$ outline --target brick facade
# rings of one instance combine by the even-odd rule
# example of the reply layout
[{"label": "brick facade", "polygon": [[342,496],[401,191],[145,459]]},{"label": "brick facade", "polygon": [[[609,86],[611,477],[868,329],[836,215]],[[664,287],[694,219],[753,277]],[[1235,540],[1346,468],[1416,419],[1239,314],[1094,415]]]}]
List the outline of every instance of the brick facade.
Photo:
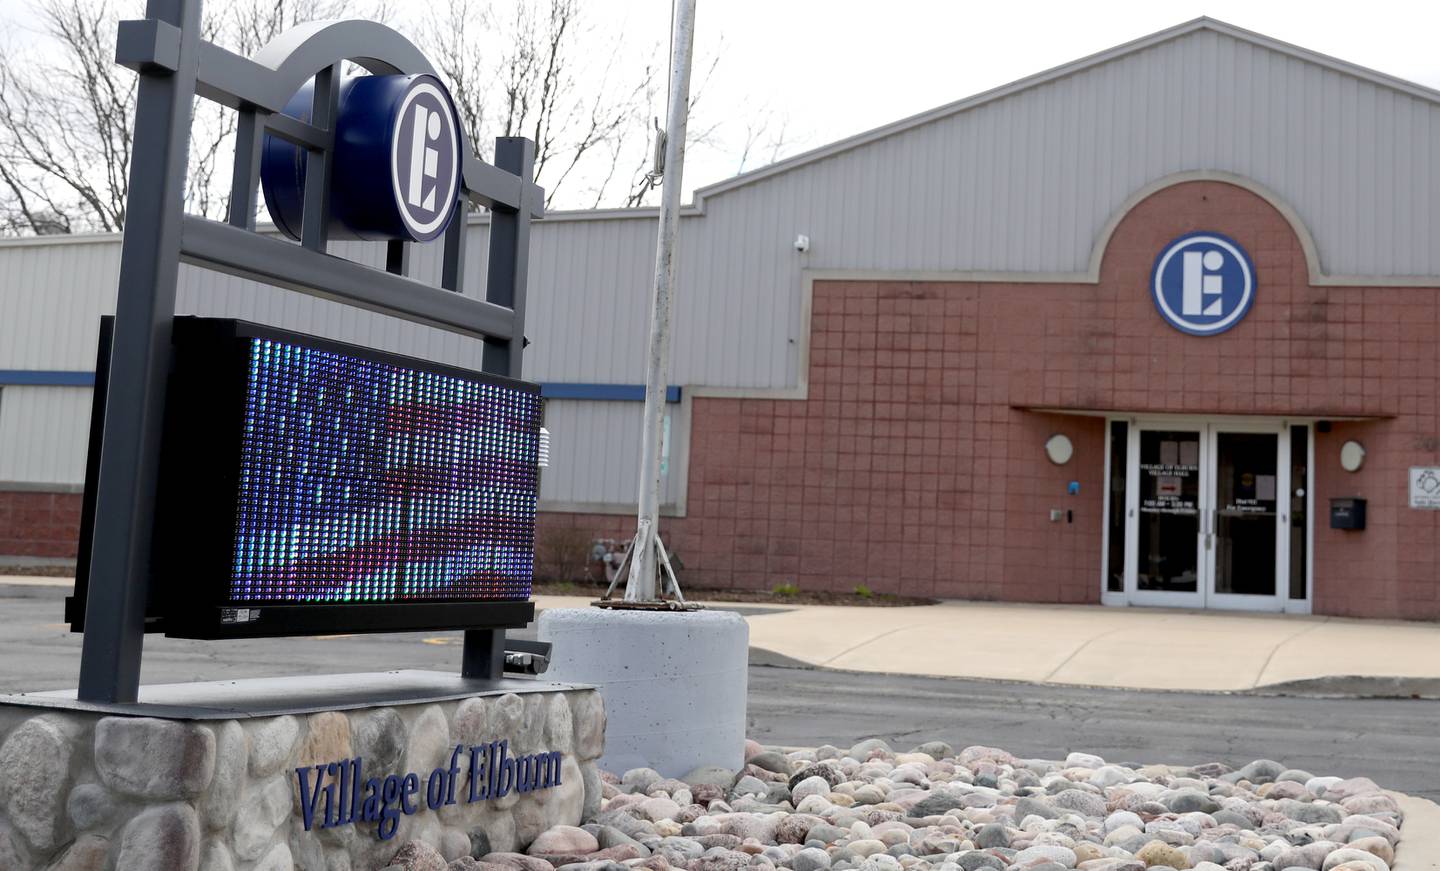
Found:
[{"label": "brick facade", "polygon": [[0,556],[59,558],[72,559],[76,557],[82,497],[80,493],[59,493],[11,490],[0,490]]},{"label": "brick facade", "polygon": [[[792,582],[806,588],[848,590],[861,583],[880,591],[976,599],[1093,603],[1100,599],[1104,446],[1104,418],[1041,413],[1032,408],[1202,415],[1373,416],[1378,420],[1341,423],[1315,437],[1314,610],[1319,614],[1440,619],[1439,513],[1407,508],[1407,467],[1440,464],[1440,341],[1440,290],[1429,288],[1311,286],[1302,245],[1287,220],[1261,197],[1239,186],[1210,181],[1180,183],[1147,197],[1123,218],[1108,242],[1097,284],[870,281],[815,281],[808,400],[694,399],[687,517],[663,522],[668,542],[684,559],[691,584],[761,588]],[[1223,232],[1249,250],[1259,276],[1256,303],[1244,321],[1224,334],[1198,338],[1171,329],[1156,313],[1147,288],[1155,256],[1171,239],[1196,229]],[[1332,495],[1369,498],[1369,529],[1351,533],[1328,529],[1326,507]],[[630,524],[625,518],[567,515],[544,519],[621,536]],[[1063,468],[1047,462],[1042,443],[1056,431],[1071,436],[1076,454]],[[1338,466],[1340,444],[1357,437],[1369,451],[1364,469],[1351,475]],[[1073,512],[1073,522],[1050,522],[1051,508]],[[1079,496],[1065,495],[1069,481],[1080,483]]]}]

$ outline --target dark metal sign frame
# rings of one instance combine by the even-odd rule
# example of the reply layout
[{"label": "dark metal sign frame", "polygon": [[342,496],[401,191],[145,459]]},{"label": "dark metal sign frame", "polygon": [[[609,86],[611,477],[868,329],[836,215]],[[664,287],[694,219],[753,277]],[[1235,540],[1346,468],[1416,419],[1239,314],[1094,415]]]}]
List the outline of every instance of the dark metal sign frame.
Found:
[{"label": "dark metal sign frame", "polygon": [[[137,70],[139,78],[133,152],[100,458],[78,697],[83,701],[125,703],[137,700],[144,636],[160,446],[179,265],[188,263],[482,339],[484,371],[518,378],[522,355],[530,221],[543,215],[544,191],[533,183],[534,143],[522,138],[498,138],[494,166],[477,158],[461,129],[462,181],[444,238],[439,288],[408,278],[409,242],[388,242],[385,272],[325,253],[341,67],[348,60],[375,74],[436,74],[416,46],[388,27],[368,21],[314,22],[289,30],[249,59],[200,39],[201,0],[148,0],[145,19],[120,23],[116,61]],[[197,94],[239,112],[228,221],[222,223],[183,213],[192,101]],[[266,132],[306,149],[308,158],[300,245],[255,232],[261,151]],[[489,256],[484,301],[462,295],[467,203],[490,208]],[[504,661],[504,630],[466,630],[461,674],[468,677],[499,678]],[[290,97],[313,76],[315,83],[311,124],[280,114]]]}]

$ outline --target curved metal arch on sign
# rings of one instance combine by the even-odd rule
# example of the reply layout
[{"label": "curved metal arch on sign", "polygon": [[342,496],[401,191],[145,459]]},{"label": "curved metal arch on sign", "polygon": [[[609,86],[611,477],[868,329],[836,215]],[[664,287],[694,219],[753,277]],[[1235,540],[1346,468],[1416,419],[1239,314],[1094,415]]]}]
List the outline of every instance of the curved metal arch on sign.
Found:
[{"label": "curved metal arch on sign", "polygon": [[[376,75],[403,75],[426,74],[441,77],[423,52],[402,34],[379,22],[360,20],[328,20],[309,22],[292,28],[265,45],[253,58],[254,62],[274,71],[269,106],[282,106],[311,78],[339,61],[349,61]],[[467,194],[482,194],[476,200],[488,208],[509,205],[519,208],[521,202],[507,203],[485,195],[477,181],[484,173],[464,125],[457,126],[463,158],[462,183]]]},{"label": "curved metal arch on sign", "polygon": [[254,55],[253,60],[274,70],[280,87],[289,89],[280,99],[286,99],[315,73],[338,60],[351,60],[375,74],[435,74],[435,69],[421,51],[402,34],[379,22],[353,20],[317,20],[298,25],[274,38]]},{"label": "curved metal arch on sign", "polygon": [[[277,117],[289,99],[311,78],[339,62],[350,61],[376,75],[439,74],[420,49],[398,32],[378,22],[359,20],[331,20],[304,23],[276,37],[251,58],[242,57],[210,43],[200,43],[196,90],[202,96],[239,111],[258,110],[273,116],[266,121],[271,132],[306,147],[323,146],[321,131],[300,122]],[[521,185],[494,172],[495,168],[475,155],[473,145],[462,128],[462,149],[467,157],[464,176],[472,200],[488,208],[521,208],[522,200],[533,218],[543,216],[543,192],[532,183]],[[121,62],[136,69],[148,64],[170,69],[174,64],[158,57],[157,45],[165,40],[153,33],[137,33],[146,22],[121,22],[136,44]]]}]

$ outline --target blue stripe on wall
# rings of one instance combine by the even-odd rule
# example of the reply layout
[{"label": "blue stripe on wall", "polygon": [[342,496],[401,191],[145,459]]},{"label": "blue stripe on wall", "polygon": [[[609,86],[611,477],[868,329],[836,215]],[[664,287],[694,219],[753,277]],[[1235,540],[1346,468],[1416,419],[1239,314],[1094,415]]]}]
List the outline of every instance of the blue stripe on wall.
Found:
[{"label": "blue stripe on wall", "polygon": [[[619,401],[644,401],[645,385],[626,384],[566,383],[546,382],[541,384],[543,397],[550,399],[561,399]],[[666,403],[679,403],[681,398],[681,387],[672,384],[666,391]]]},{"label": "blue stripe on wall", "polygon": [[0,386],[8,385],[15,386],[49,386],[90,387],[94,385],[95,375],[90,371],[4,370],[0,368]]},{"label": "blue stripe on wall", "polygon": [[[542,395],[547,398],[556,399],[603,401],[644,401],[645,385],[631,384],[611,384],[548,382],[542,384]],[[33,386],[93,387],[95,373],[87,371],[39,370],[0,370],[0,385]],[[681,386],[671,384],[666,391],[666,403],[678,403],[681,399]]]}]

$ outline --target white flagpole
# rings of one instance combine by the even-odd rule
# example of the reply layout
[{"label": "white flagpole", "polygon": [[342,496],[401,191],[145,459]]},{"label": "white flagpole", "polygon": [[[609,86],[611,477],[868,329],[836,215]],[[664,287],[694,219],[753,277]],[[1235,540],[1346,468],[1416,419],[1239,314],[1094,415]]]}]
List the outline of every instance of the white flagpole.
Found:
[{"label": "white flagpole", "polygon": [[625,602],[653,602],[660,598],[659,572],[669,568],[659,539],[658,518],[661,488],[661,439],[668,381],[672,300],[675,278],[675,252],[682,188],[696,0],[674,0],[669,94],[657,247],[652,300],[639,485],[637,531],[630,553],[630,569],[624,595]]}]

